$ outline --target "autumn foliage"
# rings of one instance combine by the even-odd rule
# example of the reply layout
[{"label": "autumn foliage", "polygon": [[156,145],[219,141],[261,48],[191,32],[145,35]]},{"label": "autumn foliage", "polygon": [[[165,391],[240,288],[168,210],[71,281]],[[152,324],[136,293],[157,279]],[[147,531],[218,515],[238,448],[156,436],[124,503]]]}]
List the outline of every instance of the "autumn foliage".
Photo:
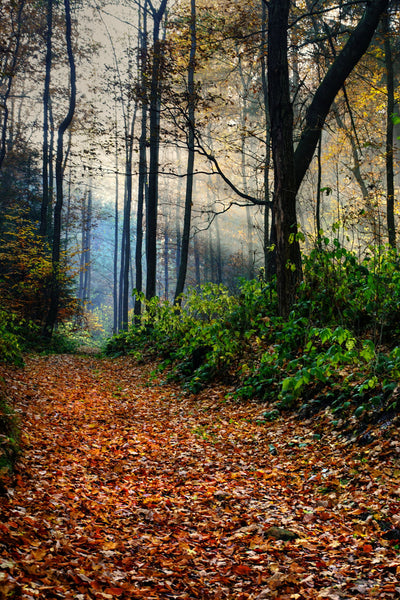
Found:
[{"label": "autumn foliage", "polygon": [[[19,333],[21,338],[29,341],[40,335],[49,307],[49,292],[51,283],[52,271],[51,251],[48,244],[38,235],[37,224],[18,216],[8,217],[9,225],[7,233],[3,235],[0,246],[0,261],[1,265],[0,284],[0,306],[10,315],[14,315],[14,322],[19,319]],[[72,294],[72,275],[64,261],[60,272],[62,296],[61,301],[60,322],[64,321],[72,316],[78,310],[78,305]]]},{"label": "autumn foliage", "polygon": [[154,379],[148,367],[139,367],[132,358],[104,359],[53,356],[28,358],[25,370],[2,369],[22,417],[22,454],[14,480],[5,480],[1,508],[0,541],[0,594],[2,598],[47,599],[200,599],[261,600],[270,598],[335,600],[356,598],[394,599],[400,595],[399,522],[400,501],[398,459],[400,448],[397,429],[388,422],[378,425],[369,439],[349,438],[327,427],[326,421],[317,419],[303,422],[289,415],[266,426],[259,417],[263,407],[253,402],[240,403],[226,399],[227,388],[216,386],[196,396],[182,394],[180,388]]}]

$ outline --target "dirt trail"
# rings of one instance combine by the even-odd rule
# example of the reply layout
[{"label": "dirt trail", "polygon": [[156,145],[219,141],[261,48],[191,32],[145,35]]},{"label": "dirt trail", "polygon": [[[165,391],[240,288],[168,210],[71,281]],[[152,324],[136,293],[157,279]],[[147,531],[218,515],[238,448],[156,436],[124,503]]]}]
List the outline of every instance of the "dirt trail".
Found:
[{"label": "dirt trail", "polygon": [[[21,416],[23,454],[7,498],[1,498],[0,549],[0,598],[45,599],[233,599],[237,600],[296,599],[400,598],[400,558],[396,533],[400,524],[400,439],[382,431],[369,446],[360,447],[296,421],[294,417],[262,425],[256,419],[263,411],[259,404],[239,404],[225,399],[226,390],[217,387],[196,397],[186,397],[174,385],[160,385],[148,367],[138,366],[131,359],[99,360],[94,357],[29,357],[24,370],[6,369],[4,375]],[[272,526],[278,526],[298,535],[291,541],[282,540]]]}]

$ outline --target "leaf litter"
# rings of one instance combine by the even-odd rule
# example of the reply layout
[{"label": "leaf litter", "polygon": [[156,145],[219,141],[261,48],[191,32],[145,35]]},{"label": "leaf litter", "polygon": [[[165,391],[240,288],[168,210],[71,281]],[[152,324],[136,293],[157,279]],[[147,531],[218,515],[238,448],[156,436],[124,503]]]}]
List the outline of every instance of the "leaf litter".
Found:
[{"label": "leaf litter", "polygon": [[262,406],[254,402],[240,403],[227,399],[227,389],[220,385],[194,396],[184,395],[176,385],[162,383],[150,376],[151,366],[138,365],[128,357],[100,360],[93,357],[28,357],[24,370],[1,367],[21,420],[22,454],[13,478],[4,481],[8,494],[0,499],[0,598],[43,599],[227,599],[231,600],[389,598],[400,598],[400,441],[396,431],[384,429],[363,447],[327,427],[300,420],[291,414],[266,425],[258,419]]}]

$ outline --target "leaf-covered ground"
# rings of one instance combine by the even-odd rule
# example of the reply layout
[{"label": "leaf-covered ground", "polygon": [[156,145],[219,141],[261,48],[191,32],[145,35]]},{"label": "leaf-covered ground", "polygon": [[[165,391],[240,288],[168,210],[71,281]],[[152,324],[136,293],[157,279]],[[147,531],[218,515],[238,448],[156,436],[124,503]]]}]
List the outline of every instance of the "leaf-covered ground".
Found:
[{"label": "leaf-covered ground", "polygon": [[[148,370],[128,359],[100,360],[90,357],[30,357],[24,370],[7,369],[5,374],[11,394],[21,415],[23,453],[14,482],[6,482],[9,495],[1,497],[0,548],[0,598],[45,599],[236,599],[295,599],[400,598],[400,477],[400,438],[384,424],[363,446],[320,427],[316,435],[315,422],[302,423],[293,416],[265,425],[256,420],[263,407],[253,403],[240,404],[225,400],[226,389],[215,388],[196,397],[184,397],[174,385],[159,385]],[[273,525],[295,533],[298,538],[287,541],[277,538]]]}]

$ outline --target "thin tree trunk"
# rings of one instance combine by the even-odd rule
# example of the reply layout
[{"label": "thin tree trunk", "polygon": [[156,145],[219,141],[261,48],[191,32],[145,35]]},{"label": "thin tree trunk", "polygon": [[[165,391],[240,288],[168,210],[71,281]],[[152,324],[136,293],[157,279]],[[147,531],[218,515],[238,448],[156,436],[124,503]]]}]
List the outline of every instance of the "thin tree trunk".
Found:
[{"label": "thin tree trunk", "polygon": [[118,144],[118,135],[116,102],[115,98],[115,141],[114,139],[115,147],[115,189],[114,212],[114,234],[113,277],[113,333],[118,333],[118,254],[119,222],[119,172],[118,174],[119,167]]},{"label": "thin tree trunk", "polygon": [[43,135],[42,158],[42,198],[41,209],[40,234],[44,239],[48,234],[48,218],[49,196],[49,111],[50,89],[52,58],[52,38],[53,16],[53,0],[47,0],[47,28],[46,39],[45,80],[43,96]]},{"label": "thin tree trunk", "polygon": [[[246,174],[246,140],[245,131],[248,114],[248,106],[247,102],[248,86],[249,80],[246,83],[242,66],[241,54],[239,52],[239,61],[238,66],[243,92],[243,98],[241,106],[241,124],[242,128],[241,139],[241,168],[242,184],[245,194],[248,194],[248,190]],[[248,255],[247,262],[247,267],[248,277],[250,280],[254,278],[254,260],[253,237],[253,227],[249,205],[246,205],[247,238],[248,247],[247,251]]]},{"label": "thin tree trunk", "polygon": [[168,224],[166,223],[164,231],[164,270],[165,296],[165,300],[169,300],[169,237]]},{"label": "thin tree trunk", "polygon": [[265,1],[261,0],[262,10],[262,27],[261,34],[262,38],[261,51],[261,71],[266,131],[265,138],[264,186],[264,198],[265,202],[264,211],[264,234],[263,238],[264,254],[264,261],[265,277],[267,281],[272,277],[272,273],[276,269],[272,269],[272,265],[274,254],[271,250],[271,242],[270,229],[272,225],[269,218],[271,209],[270,192],[269,188],[270,184],[269,178],[270,172],[271,150],[270,127],[269,102],[268,97],[267,68],[266,60],[267,54],[267,11]]},{"label": "thin tree trunk", "polygon": [[188,156],[187,169],[184,219],[181,250],[181,257],[175,294],[174,303],[180,304],[185,285],[188,261],[192,207],[193,189],[194,169],[195,147],[195,85],[194,81],[196,52],[196,0],[191,0],[191,9],[190,32],[191,43],[188,70],[188,130],[187,134],[188,144]]},{"label": "thin tree trunk", "polygon": [[[122,230],[121,249],[120,271],[119,282],[119,288],[118,311],[118,331],[121,331],[123,326],[123,320],[122,316],[123,312],[122,306],[123,302],[123,287],[125,267],[125,260],[126,256],[125,247],[126,232],[124,226]],[[125,213],[126,195],[126,186],[125,184],[124,197],[124,211]]]},{"label": "thin tree trunk", "polygon": [[385,61],[386,79],[387,98],[386,115],[386,154],[385,152],[386,171],[387,201],[386,199],[388,240],[389,244],[392,248],[396,248],[396,234],[394,212],[394,150],[393,146],[394,130],[393,117],[395,104],[394,91],[394,79],[393,60],[390,35],[389,13],[386,11],[382,18],[382,30],[384,38]]},{"label": "thin tree trunk", "polygon": [[150,147],[149,170],[149,185],[146,218],[146,257],[147,261],[146,284],[146,296],[148,300],[156,295],[157,240],[158,198],[159,158],[160,130],[160,107],[161,83],[162,45],[159,38],[160,29],[160,25],[166,9],[167,0],[162,0],[158,11],[156,11],[149,0],[149,4],[152,11],[153,19],[153,58],[150,93]]},{"label": "thin tree trunk", "polygon": [[197,287],[199,288],[201,284],[201,279],[200,258],[200,254],[198,246],[197,237],[195,234],[193,237],[193,253],[194,257],[195,273],[195,278]]},{"label": "thin tree trunk", "polygon": [[82,197],[81,216],[81,244],[80,261],[79,280],[79,284],[78,291],[77,295],[83,307],[84,289],[84,282],[85,260],[85,238],[86,216],[86,193]]},{"label": "thin tree trunk", "polygon": [[89,187],[85,219],[85,226],[84,231],[85,235],[84,254],[84,263],[85,267],[84,274],[83,299],[84,305],[90,302],[91,266],[91,239],[92,217],[92,191]]},{"label": "thin tree trunk", "polygon": [[[139,143],[139,168],[136,231],[135,266],[136,275],[135,288],[141,294],[143,286],[143,268],[142,263],[143,241],[143,216],[146,196],[147,174],[147,115],[148,109],[146,83],[147,67],[147,2],[145,1],[143,9],[143,21],[140,28],[140,65],[139,63],[141,82],[141,133]],[[134,312],[135,318],[137,321],[141,313],[141,302],[139,297],[135,296],[134,307]]]},{"label": "thin tree trunk", "polygon": [[72,48],[71,13],[69,0],[64,0],[66,32],[66,39],[68,59],[70,71],[70,88],[69,107],[68,112],[65,118],[61,123],[58,129],[56,164],[56,203],[54,211],[54,230],[52,254],[52,277],[50,301],[50,305],[45,327],[45,335],[50,336],[52,335],[57,318],[59,308],[60,292],[60,266],[61,244],[61,221],[63,202],[63,160],[64,156],[63,147],[63,137],[65,132],[72,122],[76,103],[76,73],[74,57]]},{"label": "thin tree trunk", "polygon": [[126,140],[126,189],[123,224],[124,236],[124,258],[122,274],[123,279],[122,292],[122,330],[128,330],[128,315],[130,290],[129,281],[129,272],[131,260],[131,246],[130,235],[131,217],[132,195],[132,166],[133,146],[134,128],[136,119],[137,105],[136,101],[133,115],[131,121],[129,133]]},{"label": "thin tree trunk", "polygon": [[318,246],[320,246],[321,240],[321,192],[322,170],[321,156],[322,150],[322,130],[321,132],[317,150],[317,185],[316,208],[316,220],[317,240]]},{"label": "thin tree trunk", "polygon": [[214,221],[215,225],[216,239],[216,254],[215,258],[216,268],[216,282],[220,285],[223,281],[223,269],[222,260],[221,243],[221,239],[219,223],[218,217],[216,217]]},{"label": "thin tree trunk", "polygon": [[208,232],[208,242],[209,264],[209,269],[208,280],[214,283],[216,282],[215,269],[214,249],[213,245],[212,232],[211,226],[210,225]]},{"label": "thin tree trunk", "polygon": [[375,210],[373,205],[371,202],[370,194],[361,172],[360,164],[361,164],[360,150],[355,137],[353,129],[346,126],[341,117],[337,108],[338,107],[334,107],[335,120],[346,136],[350,143],[353,160],[353,166],[349,167],[349,169],[352,173],[360,189],[363,199],[363,201],[371,216],[372,230],[374,244],[379,237],[379,229],[375,217]]},{"label": "thin tree trunk", "polygon": [[54,151],[55,143],[55,132],[54,121],[51,96],[49,99],[49,134],[48,161],[48,179],[49,183],[48,196],[47,223],[47,237],[50,245],[52,245],[53,240],[54,220],[54,202],[55,180],[54,165],[55,149]]}]

